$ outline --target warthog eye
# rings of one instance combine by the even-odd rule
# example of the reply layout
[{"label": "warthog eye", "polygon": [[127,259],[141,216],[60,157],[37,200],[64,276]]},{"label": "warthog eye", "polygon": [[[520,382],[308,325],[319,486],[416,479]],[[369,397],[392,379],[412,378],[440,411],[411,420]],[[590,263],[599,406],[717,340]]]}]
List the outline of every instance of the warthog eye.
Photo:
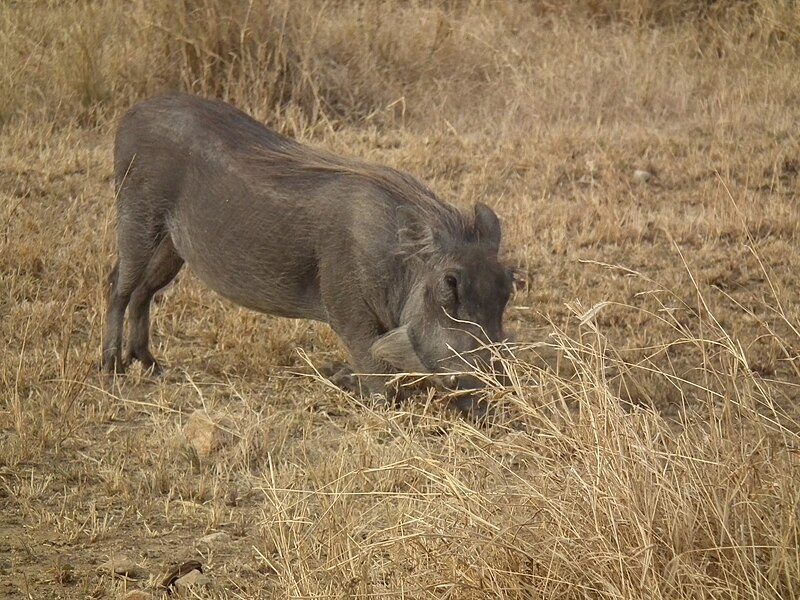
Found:
[{"label": "warthog eye", "polygon": [[454,274],[447,274],[444,279],[446,284],[451,288],[453,294],[457,297],[458,280]]},{"label": "warthog eye", "polygon": [[453,272],[446,273],[441,281],[439,293],[439,300],[443,306],[455,306],[459,303],[458,284],[459,283],[457,274]]}]

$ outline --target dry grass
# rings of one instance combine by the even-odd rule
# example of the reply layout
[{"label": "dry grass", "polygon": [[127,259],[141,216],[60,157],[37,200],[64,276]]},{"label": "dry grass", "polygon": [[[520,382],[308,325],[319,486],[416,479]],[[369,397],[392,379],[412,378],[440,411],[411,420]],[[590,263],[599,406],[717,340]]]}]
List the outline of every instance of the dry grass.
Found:
[{"label": "dry grass", "polygon": [[[127,589],[148,587],[152,580],[127,581],[96,569],[109,557],[125,552],[156,577],[162,566],[194,557],[202,561],[214,587],[197,595],[218,598],[331,597],[752,599],[800,597],[800,401],[798,272],[800,268],[800,55],[800,8],[792,1],[582,0],[560,9],[558,3],[428,2],[159,2],[100,0],[93,2],[6,2],[0,5],[0,543],[0,598],[121,597]],[[524,277],[507,318],[520,341],[509,364],[513,385],[490,392],[495,411],[489,424],[468,423],[442,411],[436,396],[391,411],[367,406],[313,378],[310,366],[342,357],[334,335],[324,326],[255,315],[223,303],[187,273],[155,310],[154,351],[171,369],[155,382],[136,372],[110,386],[96,375],[105,277],[114,249],[110,148],[115,120],[134,100],[169,88],[226,98],[286,133],[343,152],[412,171],[457,205],[486,200],[504,217],[506,252]],[[202,407],[228,416],[233,442],[209,458],[197,457],[180,432],[190,413]],[[210,549],[197,541],[209,531],[228,531],[234,541]],[[636,168],[654,175],[646,184],[634,179]]]}]

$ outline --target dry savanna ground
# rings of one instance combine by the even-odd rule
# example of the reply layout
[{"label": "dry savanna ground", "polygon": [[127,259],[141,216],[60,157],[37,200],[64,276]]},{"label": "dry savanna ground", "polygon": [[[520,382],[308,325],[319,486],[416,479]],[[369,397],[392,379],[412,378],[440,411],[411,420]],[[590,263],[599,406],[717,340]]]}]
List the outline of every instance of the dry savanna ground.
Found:
[{"label": "dry savanna ground", "polygon": [[[0,598],[121,598],[132,591],[157,597],[159,577],[168,568],[189,559],[201,562],[207,582],[176,593],[207,598],[401,598],[784,599],[800,597],[800,307],[797,280],[800,252],[800,5],[790,0],[578,0],[574,2],[388,1],[7,1],[0,3]],[[410,171],[459,207],[485,200],[504,220],[504,255],[518,270],[518,285],[506,318],[517,339],[508,362],[512,383],[487,390],[493,411],[484,423],[447,412],[439,395],[421,396],[394,409],[370,405],[327,384],[313,369],[346,357],[328,326],[256,315],[215,297],[187,269],[154,309],[153,345],[168,371],[157,380],[136,369],[112,382],[97,373],[106,275],[116,252],[111,153],[115,122],[135,100],[168,89],[227,99],[270,125],[306,142]],[[215,419],[214,447],[202,447],[186,427],[197,410]]]}]

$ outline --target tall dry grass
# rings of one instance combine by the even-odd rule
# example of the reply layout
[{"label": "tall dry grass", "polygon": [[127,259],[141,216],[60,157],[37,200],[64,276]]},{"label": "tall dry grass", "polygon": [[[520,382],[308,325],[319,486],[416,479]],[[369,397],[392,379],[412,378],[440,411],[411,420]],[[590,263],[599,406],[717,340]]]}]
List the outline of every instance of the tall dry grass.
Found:
[{"label": "tall dry grass", "polygon": [[[199,557],[214,584],[207,597],[687,598],[792,598],[800,596],[800,511],[798,325],[800,106],[800,8],[794,1],[580,0],[572,3],[284,1],[98,2],[5,2],[0,9],[0,378],[0,597],[121,597],[129,588],[148,588],[164,563]],[[411,171],[462,207],[480,198],[494,205],[504,220],[506,255],[519,268],[521,282],[507,318],[519,341],[506,361],[512,385],[490,389],[493,414],[487,423],[466,422],[446,413],[435,395],[392,410],[371,407],[316,380],[304,357],[315,365],[343,357],[329,328],[315,324],[266,318],[231,307],[206,291],[189,272],[154,311],[154,345],[170,371],[156,382],[137,371],[109,386],[96,376],[105,277],[114,249],[110,148],[115,120],[138,98],[167,90],[182,90],[227,99],[287,134]],[[211,457],[197,457],[180,432],[189,415],[200,407],[226,415],[233,442]],[[122,581],[95,567],[119,552],[134,556],[151,578]],[[197,539],[219,529],[234,536],[228,545],[208,548]],[[635,168],[652,174],[647,184],[633,179]]]},{"label": "tall dry grass", "polygon": [[794,56],[800,46],[800,16],[793,0],[731,0],[723,3],[704,0],[583,0],[563,5],[544,3],[425,2],[401,3],[384,0],[366,3],[313,1],[298,3],[283,0],[267,3],[226,0],[169,3],[135,2],[9,2],[1,9],[4,68],[1,115],[4,121],[18,114],[40,114],[63,120],[91,119],[125,110],[136,98],[167,90],[184,90],[237,102],[272,123],[280,124],[295,111],[308,123],[360,123],[400,118],[412,109],[422,115],[444,104],[460,109],[459,94],[472,100],[490,95],[509,100],[508,84],[529,85],[541,46],[562,37],[536,35],[538,28],[566,29],[627,30],[647,49],[646,37],[665,36],[688,56]]}]

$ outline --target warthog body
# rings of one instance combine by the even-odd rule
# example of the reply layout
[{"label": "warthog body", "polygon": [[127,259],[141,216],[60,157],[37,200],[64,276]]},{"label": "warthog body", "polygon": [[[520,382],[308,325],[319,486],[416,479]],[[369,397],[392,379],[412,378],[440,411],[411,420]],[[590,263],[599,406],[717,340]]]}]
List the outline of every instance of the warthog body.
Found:
[{"label": "warthog body", "polygon": [[149,349],[149,309],[153,295],[173,279],[186,261],[205,284],[235,303],[254,310],[283,317],[311,319],[329,323],[347,347],[357,372],[377,375],[363,379],[370,392],[383,392],[386,373],[463,371],[481,344],[503,340],[502,318],[511,290],[511,272],[498,261],[501,227],[492,209],[480,203],[468,215],[439,200],[429,189],[405,173],[318,151],[274,132],[228,104],[186,95],[170,95],[139,102],[124,116],[118,128],[114,153],[118,219],[118,260],[109,278],[110,287],[103,344],[103,366],[106,371],[123,371],[122,336],[126,308],[131,324],[127,355],[154,370],[159,368]]}]

